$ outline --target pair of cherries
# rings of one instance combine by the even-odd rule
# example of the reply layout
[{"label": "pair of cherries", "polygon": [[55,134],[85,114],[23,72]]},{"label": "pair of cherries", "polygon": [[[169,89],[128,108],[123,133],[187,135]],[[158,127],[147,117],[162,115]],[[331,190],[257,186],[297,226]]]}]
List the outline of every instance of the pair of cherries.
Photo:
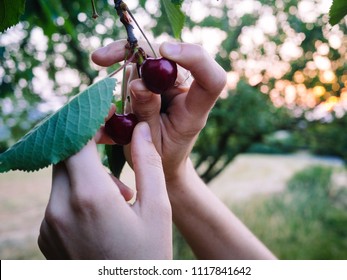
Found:
[{"label": "pair of cherries", "polygon": [[[162,57],[160,58],[146,58],[140,67],[140,71],[141,77],[147,89],[157,94],[162,94],[175,84],[177,76],[177,63]],[[105,124],[105,131],[112,139],[116,143],[120,145],[125,145],[130,143],[134,128],[138,122],[136,115],[132,113],[126,114],[119,114],[115,113]]]}]

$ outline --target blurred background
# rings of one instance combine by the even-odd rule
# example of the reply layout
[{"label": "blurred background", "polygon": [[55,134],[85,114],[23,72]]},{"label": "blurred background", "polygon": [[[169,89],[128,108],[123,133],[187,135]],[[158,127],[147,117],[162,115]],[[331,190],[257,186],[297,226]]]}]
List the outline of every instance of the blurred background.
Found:
[{"label": "blurred background", "polygon": [[[347,114],[347,18],[333,27],[327,23],[331,0],[199,0],[185,0],[181,6],[186,18],[181,41],[202,44],[227,72],[228,82],[195,146],[192,157],[200,175],[211,188],[280,259],[347,259]],[[11,146],[44,117],[58,109],[74,95],[119,66],[115,65],[106,69],[98,67],[91,62],[90,55],[92,51],[117,39],[126,38],[126,33],[115,12],[112,1],[96,0],[99,18],[94,21],[90,1],[73,0],[67,1],[40,1],[26,0],[25,14],[19,24],[0,35],[0,153]],[[0,175],[0,259],[43,259],[36,244],[39,227],[49,195],[51,178],[50,167],[34,173],[10,172]],[[158,43],[172,39],[172,32],[160,0],[125,1],[150,40]],[[174,250],[176,259],[190,259],[195,257],[175,229]],[[131,172],[127,168],[122,177],[131,184]],[[135,27],[137,38],[142,39],[141,35]]]}]

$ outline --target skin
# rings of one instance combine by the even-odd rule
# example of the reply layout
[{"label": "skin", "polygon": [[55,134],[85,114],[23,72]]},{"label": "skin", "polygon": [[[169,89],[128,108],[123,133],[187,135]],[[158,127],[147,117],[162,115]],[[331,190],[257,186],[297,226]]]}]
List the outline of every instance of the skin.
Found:
[{"label": "skin", "polygon": [[[191,162],[189,155],[200,131],[205,125],[209,113],[224,87],[226,82],[226,73],[207,53],[204,49],[197,45],[181,43],[163,43],[159,48],[159,53],[163,56],[176,62],[180,67],[180,74],[178,78],[178,85],[164,93],[169,101],[166,113],[160,113],[161,97],[147,90],[141,79],[135,79],[134,75],[130,75],[129,86],[133,112],[138,116],[139,120],[148,122],[150,126],[153,142],[162,159],[166,183],[173,214],[173,220],[186,239],[198,258],[203,259],[274,259],[275,257],[221,201],[211,192],[203,181],[198,176]],[[97,64],[106,67],[123,60],[126,41],[120,40],[100,49],[93,53],[92,60]],[[191,73],[193,80],[188,86],[185,82],[187,70]],[[144,46],[145,50],[149,55],[150,51]]]},{"label": "skin", "polygon": [[[208,54],[204,49],[197,45],[187,44],[164,43],[160,46],[159,51],[161,55],[176,62],[180,67],[180,74],[178,78],[179,85],[170,89],[165,94],[167,99],[170,100],[168,109],[165,114],[160,114],[161,100],[160,96],[147,90],[141,79],[134,79],[134,73],[130,74],[131,78],[129,86],[133,111],[141,121],[145,121],[149,123],[151,129],[153,141],[161,157],[163,162],[166,180],[175,179],[187,160],[198,135],[201,130],[205,125],[209,113],[226,83],[226,73]],[[125,55],[125,50],[126,40],[120,40],[98,50],[92,54],[92,59],[94,63],[106,67],[123,60]],[[187,69],[195,79],[188,85],[180,82],[185,80]],[[150,50],[144,45],[145,52],[150,55]]]},{"label": "skin", "polygon": [[79,152],[53,168],[53,180],[50,198],[41,227],[38,242],[40,249],[47,259],[172,259],[172,235],[171,210],[165,186],[165,181],[160,157],[156,151],[152,141],[148,124],[140,123],[135,128],[131,147],[136,181],[137,195],[136,202],[132,205],[126,202],[134,193],[117,179],[109,175],[102,164],[96,146],[96,141],[102,141],[106,139],[101,131]]},{"label": "skin", "polygon": [[[133,207],[125,201],[132,196],[128,189],[115,178],[110,177],[102,166],[96,150],[96,142],[110,142],[101,129],[94,139],[87,146],[74,156],[54,167],[52,191],[40,232],[39,245],[41,250],[47,258],[97,259],[101,258],[118,259],[164,259],[172,257],[171,218],[184,236],[198,258],[203,259],[274,259],[275,257],[222,202],[214,195],[196,173],[189,156],[200,131],[205,125],[209,113],[225,85],[226,75],[223,69],[198,45],[175,43],[163,43],[159,49],[161,55],[176,62],[180,67],[177,85],[164,93],[169,105],[164,113],[160,113],[161,97],[148,91],[133,72],[128,73],[128,88],[130,92],[132,109],[139,119],[149,124],[150,132],[146,125],[138,125],[135,129],[131,144],[126,147],[128,159],[134,170],[138,195]],[[122,39],[92,53],[92,59],[96,64],[107,67],[124,59],[126,41]],[[186,82],[187,70],[191,73],[193,79],[190,84]],[[146,127],[148,132],[140,133]]]}]

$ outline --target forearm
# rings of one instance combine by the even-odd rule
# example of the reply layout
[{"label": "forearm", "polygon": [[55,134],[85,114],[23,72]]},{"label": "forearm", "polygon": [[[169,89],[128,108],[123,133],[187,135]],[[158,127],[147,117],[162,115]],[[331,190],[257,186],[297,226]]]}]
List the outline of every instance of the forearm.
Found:
[{"label": "forearm", "polygon": [[199,259],[271,259],[276,258],[250,231],[209,189],[196,173],[190,161],[189,161],[176,180],[168,182],[168,187],[170,199],[172,207],[174,222],[184,236],[194,252]]}]

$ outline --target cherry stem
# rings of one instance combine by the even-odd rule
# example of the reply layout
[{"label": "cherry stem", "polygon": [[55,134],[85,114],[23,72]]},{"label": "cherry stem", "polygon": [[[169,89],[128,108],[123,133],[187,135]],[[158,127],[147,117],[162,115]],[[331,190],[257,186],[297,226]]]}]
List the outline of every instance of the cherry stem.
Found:
[{"label": "cherry stem", "polygon": [[133,15],[129,9],[127,7],[127,11],[132,19],[133,20],[140,31],[142,35],[143,35],[149,46],[155,58],[157,58],[158,57],[149,40],[138,23]]},{"label": "cherry stem", "polygon": [[96,19],[96,18],[100,16],[98,15],[94,1],[95,0],[91,0],[92,5],[92,9],[93,13],[92,14],[92,18]]},{"label": "cherry stem", "polygon": [[125,62],[123,65],[111,73],[107,75],[107,77],[111,77],[115,75],[122,70],[128,65],[132,62],[131,61],[135,58],[136,53],[133,53],[131,57],[126,61]]},{"label": "cherry stem", "polygon": [[126,73],[127,63],[128,51],[126,51],[124,63],[126,65],[123,68],[123,76],[121,88],[121,100],[122,104],[121,109],[121,114],[124,114],[125,110],[125,105],[127,92],[126,83]]}]

